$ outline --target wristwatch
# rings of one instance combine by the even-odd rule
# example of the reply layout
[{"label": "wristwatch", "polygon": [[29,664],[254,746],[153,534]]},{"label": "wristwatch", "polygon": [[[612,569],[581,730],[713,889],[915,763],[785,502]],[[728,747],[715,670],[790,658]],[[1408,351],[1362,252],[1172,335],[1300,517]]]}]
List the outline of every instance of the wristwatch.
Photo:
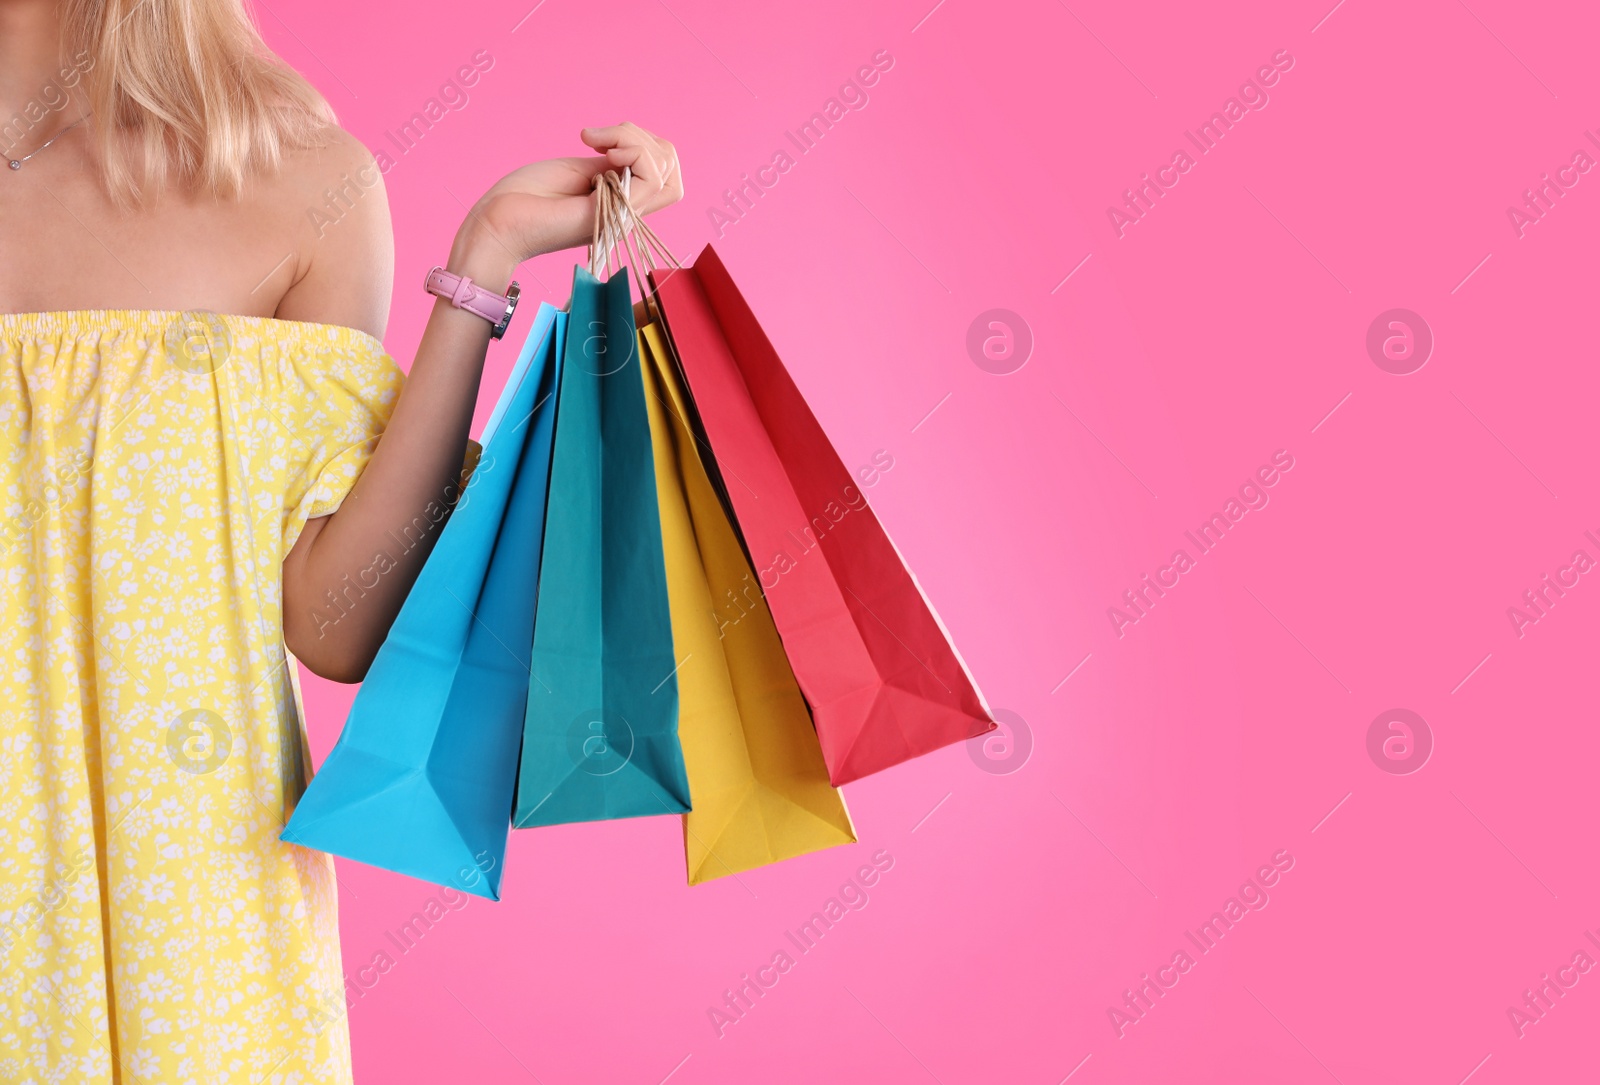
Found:
[{"label": "wristwatch", "polygon": [[497,340],[503,336],[509,325],[520,295],[520,285],[513,280],[506,295],[495,294],[473,283],[470,277],[456,275],[445,270],[440,266],[433,266],[425,278],[424,287],[427,292],[449,300],[452,306],[466,310],[487,320],[492,326],[491,336]]}]

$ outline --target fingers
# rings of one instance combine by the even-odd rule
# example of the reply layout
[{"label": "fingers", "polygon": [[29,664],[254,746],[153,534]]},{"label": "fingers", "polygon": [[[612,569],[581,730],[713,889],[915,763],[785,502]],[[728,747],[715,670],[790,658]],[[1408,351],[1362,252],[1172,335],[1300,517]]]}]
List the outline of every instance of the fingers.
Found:
[{"label": "fingers", "polygon": [[681,170],[675,149],[672,144],[633,124],[626,122],[618,125],[583,129],[580,135],[584,143],[596,150],[603,152],[609,168],[620,170],[628,167],[643,187],[633,187],[632,198],[635,206],[645,213],[656,210],[680,199],[684,193]]},{"label": "fingers", "polygon": [[606,150],[626,142],[637,143],[637,135],[643,132],[636,126],[626,122],[616,125],[581,129],[580,137],[585,144],[596,150]]},{"label": "fingers", "polygon": [[611,148],[605,152],[605,157],[611,167],[619,171],[626,167],[631,168],[636,178],[653,184],[658,180],[654,172],[654,159],[648,155],[642,146]]},{"label": "fingers", "polygon": [[663,201],[659,198],[664,188],[663,173],[664,166],[658,155],[649,146],[614,147],[606,152],[606,159],[619,174],[624,168],[631,169],[633,179],[629,188],[630,202],[642,212],[648,213],[664,205]]},{"label": "fingers", "polygon": [[668,204],[682,199],[685,192],[682,167],[674,145],[664,140],[660,142],[665,151],[671,164],[665,174],[667,191],[669,196]]}]

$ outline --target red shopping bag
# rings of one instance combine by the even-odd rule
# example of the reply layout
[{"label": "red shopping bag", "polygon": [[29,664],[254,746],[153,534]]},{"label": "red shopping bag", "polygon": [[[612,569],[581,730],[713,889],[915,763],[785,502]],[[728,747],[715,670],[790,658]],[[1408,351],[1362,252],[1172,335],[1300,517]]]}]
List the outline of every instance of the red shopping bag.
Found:
[{"label": "red shopping bag", "polygon": [[[832,784],[837,786],[996,728],[990,712],[938,617],[821,428],[717,255],[708,245],[692,267],[662,271],[652,276],[671,342],[680,360],[726,493],[801,690],[810,704]],[[719,612],[719,621],[736,622],[745,609],[732,591]],[[754,600],[754,583],[743,594]]]}]

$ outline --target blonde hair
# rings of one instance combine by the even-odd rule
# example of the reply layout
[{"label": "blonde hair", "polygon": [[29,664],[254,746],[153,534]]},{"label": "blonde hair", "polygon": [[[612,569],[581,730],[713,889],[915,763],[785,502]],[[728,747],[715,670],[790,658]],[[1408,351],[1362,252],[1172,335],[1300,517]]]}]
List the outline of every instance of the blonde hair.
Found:
[{"label": "blonde hair", "polygon": [[104,187],[119,205],[127,206],[153,197],[169,184],[186,191],[206,190],[220,198],[237,197],[250,174],[274,171],[290,148],[320,146],[337,118],[318,90],[269,50],[240,0],[64,0],[62,10],[67,55],[83,58],[85,98],[92,114],[91,139]]}]

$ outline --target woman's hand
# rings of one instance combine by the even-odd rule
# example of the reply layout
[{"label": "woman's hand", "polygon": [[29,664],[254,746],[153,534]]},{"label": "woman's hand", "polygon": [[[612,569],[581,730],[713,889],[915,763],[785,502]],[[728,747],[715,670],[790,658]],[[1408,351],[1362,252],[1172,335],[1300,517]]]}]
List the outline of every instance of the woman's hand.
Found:
[{"label": "woman's hand", "polygon": [[684,192],[681,168],[673,145],[629,122],[608,127],[583,129],[580,139],[600,154],[596,156],[555,158],[520,167],[492,186],[470,211],[457,236],[449,270],[463,269],[485,285],[503,292],[516,265],[533,256],[585,244],[591,239],[594,222],[593,178],[606,170],[631,169],[630,199],[635,210],[647,214],[678,201]]}]

